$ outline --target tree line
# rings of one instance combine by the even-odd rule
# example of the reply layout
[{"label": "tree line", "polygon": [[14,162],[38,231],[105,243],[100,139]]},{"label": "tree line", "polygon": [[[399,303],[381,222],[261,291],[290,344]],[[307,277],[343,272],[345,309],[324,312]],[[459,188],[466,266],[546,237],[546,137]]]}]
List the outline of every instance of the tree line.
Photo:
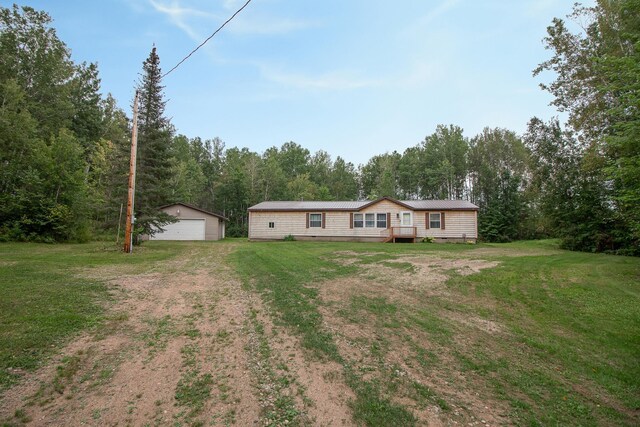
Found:
[{"label": "tree line", "polygon": [[[507,129],[486,127],[480,134],[469,137],[457,125],[440,125],[418,144],[403,151],[376,155],[360,166],[321,150],[314,153],[292,141],[259,153],[246,148],[227,148],[221,139],[191,138],[178,134],[166,116],[159,55],[154,47],[143,63],[141,77],[135,88],[139,94],[139,126],[136,195],[137,232],[145,232],[170,220],[158,214],[158,206],[182,201],[229,217],[228,236],[246,236],[248,207],[263,200],[358,200],[388,196],[400,199],[467,199],[479,206],[479,236],[486,241],[505,241],[528,238],[559,237],[568,249],[640,254],[640,38],[640,0],[601,0],[591,9],[576,5],[570,18],[584,24],[584,31],[573,35],[562,19],[554,19],[544,42],[553,55],[533,72],[554,71],[557,79],[543,88],[553,94],[557,109],[570,113],[566,127],[556,117],[545,121],[532,117],[523,136]],[[97,65],[72,62],[68,47],[58,38],[48,13],[14,5],[0,11],[0,240],[79,241],[113,234],[122,221],[121,212],[126,200],[131,121],[110,95],[102,96]]]}]

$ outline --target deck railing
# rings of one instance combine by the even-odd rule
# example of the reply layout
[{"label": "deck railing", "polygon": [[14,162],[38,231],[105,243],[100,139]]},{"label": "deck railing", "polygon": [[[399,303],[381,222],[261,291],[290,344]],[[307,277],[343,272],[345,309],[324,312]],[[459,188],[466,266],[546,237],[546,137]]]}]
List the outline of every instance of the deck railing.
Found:
[{"label": "deck railing", "polygon": [[415,238],[417,233],[417,227],[401,226],[399,227],[391,227],[391,237],[406,238]]},{"label": "deck railing", "polygon": [[388,231],[387,240],[386,238],[385,242],[393,241],[394,243],[396,239],[415,239],[417,234],[417,227],[402,226],[398,227],[391,227]]}]

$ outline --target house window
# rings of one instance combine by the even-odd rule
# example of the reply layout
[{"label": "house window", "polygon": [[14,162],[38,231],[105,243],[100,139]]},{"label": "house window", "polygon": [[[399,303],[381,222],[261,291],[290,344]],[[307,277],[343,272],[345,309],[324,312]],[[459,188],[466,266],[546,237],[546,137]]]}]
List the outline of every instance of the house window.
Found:
[{"label": "house window", "polygon": [[309,216],[309,228],[314,227],[321,228],[322,226],[322,214],[320,213],[311,213]]},{"label": "house window", "polygon": [[273,222],[269,222],[268,225],[268,227],[272,229],[275,228],[275,223]]},{"label": "house window", "polygon": [[373,213],[366,213],[365,216],[365,225],[367,228],[371,228],[375,227],[375,214]]},{"label": "house window", "polygon": [[401,215],[401,225],[404,226],[412,226],[412,213],[410,212],[402,212]]},{"label": "house window", "polygon": [[441,214],[439,213],[430,213],[429,216],[429,227],[433,229],[434,228],[438,229],[441,228]]},{"label": "house window", "polygon": [[356,228],[363,228],[364,224],[363,214],[354,214],[353,217],[353,227]]},{"label": "house window", "polygon": [[376,223],[377,228],[387,228],[387,214],[383,213],[378,213],[377,216],[377,225]]}]

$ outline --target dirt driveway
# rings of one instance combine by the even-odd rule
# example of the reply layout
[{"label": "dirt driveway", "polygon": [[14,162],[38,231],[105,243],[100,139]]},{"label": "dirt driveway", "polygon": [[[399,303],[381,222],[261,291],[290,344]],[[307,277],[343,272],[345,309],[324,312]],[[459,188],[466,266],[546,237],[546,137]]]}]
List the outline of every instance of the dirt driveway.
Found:
[{"label": "dirt driveway", "polygon": [[349,389],[326,380],[337,367],[305,361],[297,340],[273,324],[258,296],[244,290],[224,259],[235,245],[226,244],[195,247],[179,258],[155,267],[150,274],[123,277],[120,271],[112,269],[93,270],[81,273],[106,280],[112,285],[113,303],[108,308],[108,321],[101,329],[79,337],[63,349],[59,356],[3,396],[0,408],[0,420],[7,420],[9,425],[56,426],[94,425],[98,426],[157,425],[286,425],[290,417],[319,425],[344,425],[351,418],[346,402],[349,398]]}]

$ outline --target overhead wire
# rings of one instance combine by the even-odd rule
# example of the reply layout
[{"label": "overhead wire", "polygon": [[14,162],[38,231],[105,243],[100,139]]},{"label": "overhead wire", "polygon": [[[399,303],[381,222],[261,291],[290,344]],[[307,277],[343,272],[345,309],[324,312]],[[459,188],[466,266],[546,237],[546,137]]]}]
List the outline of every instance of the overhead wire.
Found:
[{"label": "overhead wire", "polygon": [[176,69],[211,39],[220,31],[244,9],[252,0],[247,0],[242,7],[241,7],[217,29],[199,45],[194,49],[180,61],[172,68],[161,76],[161,79],[163,79],[172,72]]}]

